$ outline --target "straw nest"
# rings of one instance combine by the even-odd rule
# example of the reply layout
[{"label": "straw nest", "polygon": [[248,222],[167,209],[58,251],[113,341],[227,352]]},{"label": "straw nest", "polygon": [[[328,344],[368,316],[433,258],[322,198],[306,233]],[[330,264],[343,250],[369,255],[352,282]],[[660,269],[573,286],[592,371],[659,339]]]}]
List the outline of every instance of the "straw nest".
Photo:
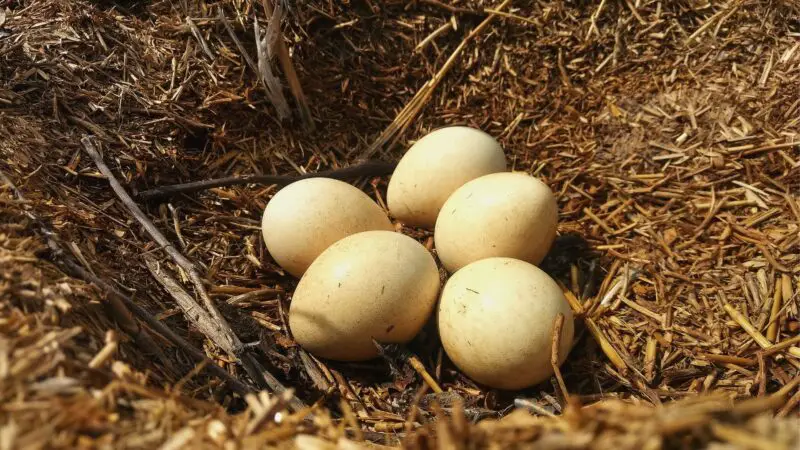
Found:
[{"label": "straw nest", "polygon": [[[349,448],[402,444],[410,448],[797,448],[800,371],[800,145],[800,8],[794,0],[731,0],[726,2],[634,0],[573,1],[389,0],[278,2],[269,0],[177,1],[0,0],[0,204],[0,448],[252,448],[256,447]],[[453,122],[482,128],[502,141],[515,168],[543,178],[560,197],[560,238],[543,267],[561,281],[579,320],[571,356],[553,381],[522,392],[495,392],[469,382],[445,359],[431,329],[407,348],[385,347],[379,360],[365,364],[333,364],[316,360],[293,344],[284,319],[295,282],[270,261],[260,237],[259,216],[273,192],[295,176],[356,165],[363,158],[391,163],[423,132]],[[381,202],[391,164],[374,163],[368,170],[344,175]],[[157,187],[223,177],[235,179],[191,193],[149,198],[144,192]],[[431,236],[411,230],[423,243]]]}]

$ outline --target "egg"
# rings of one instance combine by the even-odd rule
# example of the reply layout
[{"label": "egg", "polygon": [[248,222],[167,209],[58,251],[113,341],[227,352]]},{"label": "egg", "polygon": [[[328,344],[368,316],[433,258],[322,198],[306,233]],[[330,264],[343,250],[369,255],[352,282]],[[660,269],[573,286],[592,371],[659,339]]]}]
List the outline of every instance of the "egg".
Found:
[{"label": "egg", "polygon": [[506,172],[486,175],[464,184],[448,198],[439,214],[434,230],[434,244],[442,264],[451,273],[472,262],[491,257],[509,257],[523,260],[538,265],[548,252],[556,236],[558,215],[558,210],[555,196],[548,186],[536,178],[523,173]]},{"label": "egg", "polygon": [[433,313],[440,287],[439,273],[434,258],[425,247],[410,237],[395,232],[383,231],[367,231],[344,238],[328,248],[311,264],[296,288],[289,308],[289,326],[296,342],[305,349],[319,357],[342,361],[363,361],[379,355],[371,339],[383,343],[407,343],[418,333]]},{"label": "egg", "polygon": [[399,221],[411,226],[426,228],[432,228],[443,204],[454,191],[468,181],[490,173],[502,172],[506,170],[506,162],[503,150],[499,143],[488,134],[480,130],[463,126],[452,126],[436,130],[426,135],[415,143],[400,160],[390,180],[387,191],[387,205],[391,214]]},{"label": "egg", "polygon": [[565,360],[574,336],[573,314],[558,284],[538,267],[517,259],[497,257],[485,259],[469,264],[451,276],[443,289],[437,312],[438,327],[442,344],[450,360],[465,374],[477,382],[499,389],[520,389],[538,384],[552,375],[551,353],[554,324],[559,313],[564,315],[559,351],[560,365]]},{"label": "egg", "polygon": [[382,208],[363,192],[351,185],[341,181],[327,178],[308,178],[289,184],[272,197],[265,209],[262,219],[262,233],[268,251],[277,264],[289,273],[297,277],[301,277],[313,261],[328,247],[341,239],[359,232],[374,230],[394,230],[393,225]]}]

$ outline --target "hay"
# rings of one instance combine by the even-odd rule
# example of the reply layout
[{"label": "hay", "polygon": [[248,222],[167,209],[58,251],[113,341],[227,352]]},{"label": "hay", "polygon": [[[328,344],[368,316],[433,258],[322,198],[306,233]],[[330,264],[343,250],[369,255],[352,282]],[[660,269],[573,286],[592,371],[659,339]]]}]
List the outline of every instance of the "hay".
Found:
[{"label": "hay", "polygon": [[[302,3],[238,0],[224,2],[0,0],[0,168],[5,176],[0,202],[0,448],[220,448],[261,446],[363,448],[363,441],[420,448],[494,447],[581,448],[797,448],[800,395],[800,312],[800,8],[795,1],[737,0],[712,5],[694,1],[604,0],[592,2],[379,1]],[[429,328],[408,348],[382,347],[382,359],[365,364],[322,363],[298,348],[287,331],[285,314],[294,284],[269,258],[260,237],[259,216],[277,185],[231,181],[231,177],[280,184],[290,178],[357,165],[356,156],[396,161],[408,144],[429,130],[455,122],[480,127],[501,140],[515,169],[541,176],[559,195],[561,237],[543,266],[562,283],[579,320],[578,337],[562,372],[563,389],[556,380],[522,392],[503,393],[476,386],[452,368]],[[86,136],[101,150],[104,163],[174,250],[192,262],[201,280],[174,263],[128,211],[81,143]],[[189,319],[170,293],[180,291],[202,305],[204,289],[235,337],[236,347],[221,349]],[[139,193],[169,185],[221,178],[230,180],[198,192],[146,200]],[[355,183],[382,203],[387,178],[364,172]],[[170,275],[180,289],[164,290],[147,264]],[[429,233],[407,230],[429,244]]]}]

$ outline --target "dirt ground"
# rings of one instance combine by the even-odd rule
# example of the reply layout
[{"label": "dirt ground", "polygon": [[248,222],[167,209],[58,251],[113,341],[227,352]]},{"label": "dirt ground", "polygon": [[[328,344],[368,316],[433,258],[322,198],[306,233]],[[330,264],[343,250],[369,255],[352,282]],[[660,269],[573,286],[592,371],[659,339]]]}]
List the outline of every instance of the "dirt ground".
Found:
[{"label": "dirt ground", "polygon": [[[800,353],[800,4],[794,0],[601,0],[593,1],[373,0],[278,2],[274,0],[174,1],[0,0],[0,448],[351,448],[402,444],[409,448],[800,448]],[[559,196],[559,238],[542,267],[561,282],[577,316],[576,341],[562,371],[564,387],[554,380],[521,392],[500,392],[474,384],[446,360],[431,326],[406,348],[386,347],[384,357],[365,364],[320,362],[301,350],[290,337],[285,316],[296,281],[270,260],[260,233],[260,213],[282,182],[239,184],[149,200],[140,193],[156,187],[229,176],[303,174],[351,166],[365,159],[394,162],[424,133],[449,123],[481,128],[501,141],[513,169],[539,176]],[[351,180],[381,204],[388,179],[384,174]],[[202,307],[206,326],[183,313],[175,292]],[[142,211],[137,217],[112,188],[112,177]],[[171,246],[169,254],[140,220],[151,222]],[[421,376],[421,365],[445,392],[435,394]],[[430,232],[404,229],[425,244]],[[256,46],[255,22],[266,46]]]}]

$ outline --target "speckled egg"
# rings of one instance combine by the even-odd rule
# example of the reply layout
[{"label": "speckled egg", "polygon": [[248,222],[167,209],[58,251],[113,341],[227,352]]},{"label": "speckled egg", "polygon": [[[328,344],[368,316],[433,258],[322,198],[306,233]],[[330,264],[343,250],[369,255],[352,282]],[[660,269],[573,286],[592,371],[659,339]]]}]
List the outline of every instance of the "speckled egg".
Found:
[{"label": "speckled egg", "polygon": [[548,186],[538,179],[523,173],[506,172],[487,175],[468,182],[454,192],[446,201],[440,212],[436,223],[434,235],[435,246],[442,264],[451,273],[472,262],[491,257],[507,257],[519,259],[538,265],[548,252],[556,236],[558,216],[558,210],[555,196]]},{"label": "speckled egg", "polygon": [[383,231],[369,231],[352,235],[337,242],[324,251],[310,266],[300,281],[293,296],[289,312],[289,326],[297,343],[316,356],[341,361],[357,361],[369,359],[379,355],[371,339],[383,343],[404,343],[410,341],[422,328],[433,312],[440,286],[439,274],[434,258],[425,247],[410,237],[395,232]]},{"label": "speckled egg", "polygon": [[393,225],[382,208],[363,192],[351,185],[338,180],[326,178],[309,178],[292,183],[280,190],[267,204],[262,219],[262,233],[268,251],[277,264],[294,276],[301,277],[313,260],[331,245],[341,239],[359,232],[374,230],[394,230]]},{"label": "speckled egg", "polygon": [[506,171],[506,161],[502,147],[492,136],[480,130],[463,126],[452,126],[436,130],[426,135],[415,143],[406,153],[398,164],[389,182],[387,193],[387,203],[391,214],[399,221],[411,226],[426,228],[433,228],[439,211],[446,200],[454,191],[469,181],[485,174]]},{"label": "speckled egg", "polygon": [[449,358],[458,368],[475,381],[498,389],[520,389],[540,383],[552,375],[551,354],[553,330],[558,313],[564,315],[559,351],[561,365],[570,349],[574,333],[573,314],[558,284],[539,268],[527,262],[510,258],[488,258],[467,265],[451,276],[443,289],[437,312],[437,321],[442,344]]}]

